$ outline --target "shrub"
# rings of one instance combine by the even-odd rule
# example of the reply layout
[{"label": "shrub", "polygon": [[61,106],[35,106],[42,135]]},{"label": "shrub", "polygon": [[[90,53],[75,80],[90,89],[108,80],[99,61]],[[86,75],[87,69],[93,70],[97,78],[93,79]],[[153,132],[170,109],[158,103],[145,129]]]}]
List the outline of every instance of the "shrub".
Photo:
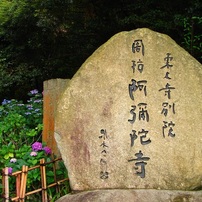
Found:
[{"label": "shrub", "polygon": [[43,107],[42,95],[37,90],[29,91],[30,98],[25,105],[22,101],[18,101],[14,99],[10,100],[4,99],[0,108],[0,156],[2,157],[0,160],[0,168],[3,168],[8,163],[10,158],[21,156],[27,152],[27,148],[37,140],[41,141],[41,135],[43,127],[42,122],[42,105]]},{"label": "shrub", "polygon": [[[51,149],[45,145],[42,141],[42,131],[43,127],[42,123],[43,113],[42,115],[43,105],[42,94],[37,91],[39,90],[33,90],[28,93],[30,97],[25,105],[22,101],[14,100],[16,99],[8,100],[4,99],[0,108],[0,168],[9,167],[9,173],[21,170],[23,165],[27,165],[28,167],[32,167],[40,164],[40,159],[44,158],[46,162],[51,162]],[[28,172],[27,185],[27,191],[34,190],[40,188],[40,169],[35,169]],[[46,167],[47,171],[46,179],[48,184],[54,182],[54,175],[52,165],[48,164]],[[57,172],[57,177],[64,179],[64,177],[67,177],[67,173],[63,163],[60,163]],[[15,181],[13,177],[10,177],[10,192],[15,191]],[[56,193],[54,189],[49,189],[49,193],[53,199]],[[35,200],[39,201],[39,199],[36,195],[34,199],[32,196],[29,200],[31,201]]]}]

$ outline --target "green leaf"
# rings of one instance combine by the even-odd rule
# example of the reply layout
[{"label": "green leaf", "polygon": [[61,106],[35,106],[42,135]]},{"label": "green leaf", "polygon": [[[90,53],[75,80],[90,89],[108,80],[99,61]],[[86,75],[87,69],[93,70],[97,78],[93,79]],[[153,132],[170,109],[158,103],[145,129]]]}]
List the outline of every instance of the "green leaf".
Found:
[{"label": "green leaf", "polygon": [[35,165],[37,164],[38,160],[34,159],[33,161],[32,159],[32,164]]},{"label": "green leaf", "polygon": [[28,165],[27,162],[22,159],[18,159],[17,161],[20,166],[27,165]]},{"label": "green leaf", "polygon": [[14,154],[12,153],[6,153],[8,154],[4,155],[4,159],[8,159],[14,157]]},{"label": "green leaf", "polygon": [[33,137],[37,135],[37,131],[34,129],[30,130],[27,134],[27,136]]},{"label": "green leaf", "polygon": [[53,171],[47,171],[46,174],[47,176],[51,177],[55,176],[54,175]]},{"label": "green leaf", "polygon": [[34,179],[35,179],[39,178],[40,174],[39,176],[39,172],[34,172],[33,175]]}]

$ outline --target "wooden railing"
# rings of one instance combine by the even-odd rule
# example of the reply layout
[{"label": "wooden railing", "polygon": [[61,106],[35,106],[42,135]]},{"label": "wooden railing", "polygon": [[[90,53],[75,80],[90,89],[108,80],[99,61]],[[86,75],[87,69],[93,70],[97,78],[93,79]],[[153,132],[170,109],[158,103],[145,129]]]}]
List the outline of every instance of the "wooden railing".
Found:
[{"label": "wooden railing", "polygon": [[[14,201],[17,202],[24,202],[26,197],[33,194],[41,192],[41,201],[44,202],[48,202],[48,196],[47,189],[51,187],[56,187],[56,192],[59,193],[60,191],[60,187],[59,185],[66,181],[68,181],[68,178],[57,180],[56,171],[57,167],[56,162],[62,160],[62,158],[57,158],[49,162],[45,162],[44,158],[40,160],[40,164],[33,167],[28,168],[28,166],[22,166],[22,170],[9,174],[8,169],[9,168],[4,168],[2,174],[3,195],[2,197],[4,202]],[[30,191],[26,193],[26,188],[28,172],[35,169],[39,169],[40,168],[41,183],[41,187],[38,189]],[[50,184],[47,185],[46,176],[46,165],[48,164],[52,164],[53,166],[54,179],[54,183]],[[9,177],[15,177],[16,179],[16,186],[15,195],[17,196],[11,197],[10,198],[9,187]]]}]

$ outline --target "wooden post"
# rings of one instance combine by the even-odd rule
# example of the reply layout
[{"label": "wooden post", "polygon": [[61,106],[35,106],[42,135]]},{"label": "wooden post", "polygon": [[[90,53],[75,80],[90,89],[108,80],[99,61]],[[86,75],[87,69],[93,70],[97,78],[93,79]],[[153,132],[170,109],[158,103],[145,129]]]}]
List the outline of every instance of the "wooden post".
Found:
[{"label": "wooden post", "polygon": [[[22,172],[19,174],[17,174],[16,179],[16,197],[19,197],[20,199],[20,192],[21,182],[21,178]],[[14,200],[17,201],[18,201],[18,199]]]},{"label": "wooden post", "polygon": [[2,182],[4,191],[4,196],[5,200],[3,201],[8,202],[9,202],[9,180],[8,171],[8,167],[7,167],[3,169],[3,175],[2,180],[3,184]]},{"label": "wooden post", "polygon": [[19,201],[22,202],[26,201],[25,200],[26,187],[27,175],[28,170],[28,166],[23,165],[22,167],[21,182],[20,193],[20,197]]},{"label": "wooden post", "polygon": [[45,159],[41,159],[40,162],[41,179],[42,187],[42,202],[46,202],[48,201],[47,196],[47,191],[46,176],[46,170],[45,163]]},{"label": "wooden post", "polygon": [[71,81],[68,79],[50,79],[52,80],[44,81],[43,88],[44,88],[43,95],[43,133],[42,137],[43,141],[47,144],[47,146],[51,148],[53,153],[57,155],[55,156],[60,156],[60,153],[57,147],[56,142],[54,136],[55,112],[56,114],[57,104],[57,103],[67,86],[69,81]]}]

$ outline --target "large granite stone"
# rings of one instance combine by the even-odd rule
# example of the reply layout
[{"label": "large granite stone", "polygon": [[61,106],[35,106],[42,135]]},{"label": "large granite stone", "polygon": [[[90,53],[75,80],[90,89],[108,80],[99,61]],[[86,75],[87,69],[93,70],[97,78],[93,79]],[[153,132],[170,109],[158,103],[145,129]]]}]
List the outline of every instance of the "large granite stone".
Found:
[{"label": "large granite stone", "polygon": [[128,32],[122,32],[117,34],[95,51],[85,62],[71,80],[68,87],[64,92],[63,96],[59,102],[55,122],[55,137],[63,159],[68,171],[72,190],[106,189],[111,188],[166,189],[189,190],[200,189],[202,180],[202,103],[202,65],[177,44],[168,36],[144,28]]}]

